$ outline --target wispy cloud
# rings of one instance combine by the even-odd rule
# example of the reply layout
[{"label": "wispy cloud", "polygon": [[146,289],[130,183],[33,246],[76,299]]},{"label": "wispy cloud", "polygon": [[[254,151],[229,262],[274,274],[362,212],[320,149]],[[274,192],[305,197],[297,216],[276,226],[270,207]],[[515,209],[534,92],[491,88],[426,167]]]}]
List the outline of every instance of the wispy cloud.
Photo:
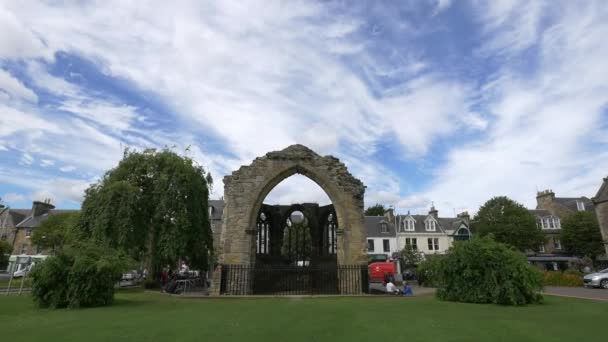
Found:
[{"label": "wispy cloud", "polygon": [[[608,162],[600,147],[605,147],[607,90],[606,5],[603,1],[574,4],[570,2],[481,1],[461,2],[431,0],[399,4],[256,1],[167,4],[159,1],[144,7],[121,1],[89,2],[76,5],[24,1],[0,4],[0,29],[8,38],[0,40],[0,153],[33,168],[32,173],[18,176],[6,170],[5,183],[31,193],[39,190],[75,202],[79,190],[118,162],[124,148],[168,147],[187,154],[211,171],[216,180],[213,196],[223,195],[221,177],[267,151],[281,149],[293,143],[304,143],[322,154],[336,154],[367,186],[366,203],[389,203],[402,210],[425,211],[432,200],[443,211],[474,209],[491,195],[506,194],[533,206],[535,188],[551,187],[569,194],[589,194]],[[323,192],[298,177],[278,187],[269,200],[296,201],[298,196],[323,201]],[[45,183],[30,178],[47,176]]]}]

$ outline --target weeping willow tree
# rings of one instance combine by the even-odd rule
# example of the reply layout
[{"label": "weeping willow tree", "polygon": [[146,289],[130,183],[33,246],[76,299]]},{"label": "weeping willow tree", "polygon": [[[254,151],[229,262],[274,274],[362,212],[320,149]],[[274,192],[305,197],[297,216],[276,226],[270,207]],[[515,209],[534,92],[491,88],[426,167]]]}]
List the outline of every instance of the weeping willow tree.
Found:
[{"label": "weeping willow tree", "polygon": [[78,227],[78,234],[82,238],[125,251],[136,260],[143,262],[155,276],[166,265],[175,265],[181,258],[193,269],[208,270],[213,246],[211,229],[208,214],[209,180],[213,179],[204,169],[189,158],[181,156],[171,151],[150,149],[142,152],[125,151],[123,158],[117,167],[107,172],[101,180],[86,190]]}]

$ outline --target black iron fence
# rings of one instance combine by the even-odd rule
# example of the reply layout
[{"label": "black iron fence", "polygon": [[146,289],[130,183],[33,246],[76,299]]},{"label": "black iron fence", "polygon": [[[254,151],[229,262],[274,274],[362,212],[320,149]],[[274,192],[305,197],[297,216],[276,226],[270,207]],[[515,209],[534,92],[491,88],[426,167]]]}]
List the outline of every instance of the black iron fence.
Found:
[{"label": "black iron fence", "polygon": [[303,267],[282,265],[258,265],[224,264],[221,269],[220,286],[220,294],[225,295],[308,295],[331,294],[360,294],[369,292],[369,279],[367,265],[310,266]]}]

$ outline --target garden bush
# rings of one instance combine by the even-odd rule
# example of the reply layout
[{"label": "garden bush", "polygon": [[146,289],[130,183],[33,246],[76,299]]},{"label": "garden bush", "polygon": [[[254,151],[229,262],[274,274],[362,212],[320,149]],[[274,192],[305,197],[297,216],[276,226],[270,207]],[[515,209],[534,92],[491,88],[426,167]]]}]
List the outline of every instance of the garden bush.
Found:
[{"label": "garden bush", "polygon": [[543,282],[542,274],[527,262],[525,255],[512,249],[506,245],[495,241],[490,237],[484,237],[465,242],[457,242],[435,266],[436,275],[435,280],[438,284],[437,297],[442,300],[475,303],[492,303],[506,305],[523,305],[542,301],[542,296],[538,293],[542,290]]},{"label": "garden bush", "polygon": [[578,287],[583,286],[583,275],[579,272],[570,270],[564,272],[548,271],[544,272],[543,279],[544,286],[555,286]]},{"label": "garden bush", "polygon": [[417,276],[419,285],[427,287],[438,287],[441,282],[439,278],[440,274],[441,259],[445,256],[441,255],[427,255],[425,260],[420,263],[417,268]]},{"label": "garden bush", "polygon": [[115,285],[120,279],[122,274],[130,265],[127,258],[118,253],[114,250],[97,246],[92,244],[81,244],[67,247],[56,255],[48,258],[34,268],[31,274],[32,278],[32,295],[35,302],[42,307],[59,308],[66,307],[70,308],[100,306],[112,304]]}]

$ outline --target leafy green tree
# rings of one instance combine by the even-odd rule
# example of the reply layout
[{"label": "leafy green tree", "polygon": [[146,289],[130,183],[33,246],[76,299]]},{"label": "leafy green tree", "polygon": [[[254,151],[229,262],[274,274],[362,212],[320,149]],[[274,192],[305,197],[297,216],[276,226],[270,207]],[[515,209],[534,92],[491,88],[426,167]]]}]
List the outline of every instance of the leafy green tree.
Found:
[{"label": "leafy green tree", "polygon": [[413,249],[411,245],[406,245],[399,253],[399,258],[401,269],[404,270],[411,268],[417,267],[417,266],[423,259],[422,253],[418,251]]},{"label": "leafy green tree", "polygon": [[50,216],[44,221],[40,225],[34,232],[32,235],[32,243],[44,250],[52,251],[54,253],[61,249],[69,238],[71,232],[73,232],[78,222],[79,215],[76,211],[72,213],[62,213]]},{"label": "leafy green tree", "polygon": [[0,269],[4,270],[8,264],[10,255],[12,251],[12,245],[6,241],[0,240]]},{"label": "leafy green tree", "polygon": [[474,219],[473,230],[481,237],[493,235],[495,240],[512,246],[517,249],[523,252],[530,250],[535,250],[540,244],[544,243],[545,237],[543,233],[537,226],[535,217],[522,205],[506,197],[502,196],[492,198],[481,207]]},{"label": "leafy green tree", "polygon": [[373,206],[368,207],[365,211],[365,216],[382,216],[384,215],[386,210],[384,206],[384,205],[378,203]]},{"label": "leafy green tree", "polygon": [[205,170],[191,159],[178,155],[172,151],[148,149],[142,152],[125,151],[123,158],[117,167],[107,172],[101,181],[86,190],[78,228],[79,236],[125,251],[135,260],[144,262],[154,277],[165,265],[175,265],[180,259],[185,261],[192,269],[205,270],[209,269],[209,257],[212,253],[213,246],[212,235],[208,214],[208,201],[209,193]]},{"label": "leafy green tree", "polygon": [[594,213],[585,211],[573,214],[563,219],[562,223],[561,236],[560,238],[566,252],[572,255],[583,257],[588,257],[595,261],[597,256],[604,252],[603,241],[597,219]]}]

